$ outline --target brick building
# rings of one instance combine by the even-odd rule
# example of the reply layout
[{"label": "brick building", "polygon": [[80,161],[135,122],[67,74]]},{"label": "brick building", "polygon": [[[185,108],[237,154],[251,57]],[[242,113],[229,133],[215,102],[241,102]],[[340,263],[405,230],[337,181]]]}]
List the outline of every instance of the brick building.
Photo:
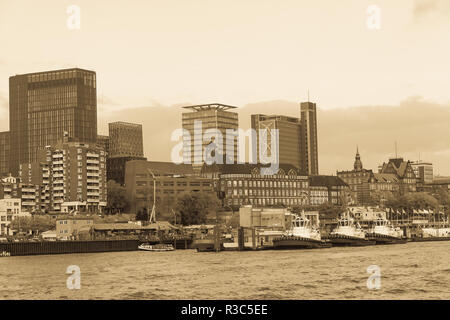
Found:
[{"label": "brick building", "polygon": [[156,204],[157,210],[166,210],[170,205],[168,204],[174,204],[181,195],[191,193],[202,193],[215,195],[212,179],[202,178],[195,174],[191,165],[183,164],[178,165],[170,162],[156,162],[141,160],[132,160],[126,162],[125,177],[125,183],[126,195],[130,205],[129,212],[136,213],[144,208],[151,208],[153,205],[154,186],[156,183]]}]

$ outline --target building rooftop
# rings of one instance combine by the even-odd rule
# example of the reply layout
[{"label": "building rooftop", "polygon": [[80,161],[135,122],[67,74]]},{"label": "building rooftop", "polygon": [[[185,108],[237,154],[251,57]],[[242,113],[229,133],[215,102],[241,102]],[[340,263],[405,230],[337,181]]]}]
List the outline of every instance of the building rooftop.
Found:
[{"label": "building rooftop", "polygon": [[76,68],[70,68],[51,70],[43,71],[28,73],[21,74],[17,74],[11,77],[17,76],[28,75],[44,74],[56,72],[71,71],[76,70],[88,72],[95,73],[95,71],[80,68],[74,67]]},{"label": "building rooftop", "polygon": [[172,162],[147,161],[145,160],[131,160],[126,162],[126,167],[131,169],[132,167],[136,167],[136,171],[145,171],[147,174],[147,169],[150,169],[155,175],[159,174],[160,175],[191,175],[195,174],[191,164],[176,164]]},{"label": "building rooftop", "polygon": [[130,123],[131,122],[117,121],[116,122],[112,122],[107,125],[121,125],[133,127],[142,127],[142,124]]},{"label": "building rooftop", "polygon": [[388,182],[395,183],[399,182],[399,180],[395,174],[383,173],[374,173],[373,175],[374,179],[378,182]]},{"label": "building rooftop", "polygon": [[[204,164],[202,169],[202,173],[213,173],[217,172],[223,174],[252,174],[254,169],[269,168],[271,164],[265,165],[267,164],[255,164],[246,163],[242,164],[214,164],[210,165]],[[279,164],[279,169],[277,174],[281,174],[279,170],[283,170],[285,175],[288,175],[290,170],[293,170],[296,174],[300,176],[299,169],[294,166],[290,164]]]},{"label": "building rooftop", "polygon": [[182,108],[186,109],[190,109],[195,111],[214,110],[221,110],[223,111],[231,109],[235,109],[238,107],[222,104],[217,103],[214,103],[210,104],[205,104],[199,105],[185,106]]},{"label": "building rooftop", "polygon": [[309,177],[310,186],[348,186],[348,184],[346,183],[340,178],[336,176],[316,175],[314,175]]}]

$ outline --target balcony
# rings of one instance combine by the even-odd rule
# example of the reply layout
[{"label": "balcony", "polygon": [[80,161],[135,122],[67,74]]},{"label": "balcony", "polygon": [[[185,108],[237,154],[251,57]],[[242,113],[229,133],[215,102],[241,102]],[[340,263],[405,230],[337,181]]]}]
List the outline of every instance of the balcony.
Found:
[{"label": "balcony", "polygon": [[[99,177],[99,173],[97,172],[93,173],[91,172],[89,173],[88,171],[87,176],[89,180],[89,177]],[[94,179],[97,181],[98,181],[98,179]]]},{"label": "balcony", "polygon": [[85,161],[89,164],[99,164],[99,160],[93,159],[88,159]]},{"label": "balcony", "polygon": [[99,158],[99,155],[95,153],[89,152],[88,151],[86,155],[89,159],[90,157],[93,158]]}]

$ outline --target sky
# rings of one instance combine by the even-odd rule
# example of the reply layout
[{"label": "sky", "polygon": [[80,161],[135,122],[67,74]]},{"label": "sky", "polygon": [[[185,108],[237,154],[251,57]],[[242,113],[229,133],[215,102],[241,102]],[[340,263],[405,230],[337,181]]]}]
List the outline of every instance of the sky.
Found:
[{"label": "sky", "polygon": [[[98,113],[99,134],[107,133],[107,121],[131,121],[144,124],[144,151],[150,160],[170,161],[170,132],[181,126],[180,106],[185,105],[218,102],[239,107],[240,127],[250,127],[250,113],[282,113],[299,117],[298,103],[309,98],[319,107],[319,165],[321,173],[327,174],[352,167],[356,145],[359,145],[364,166],[373,169],[394,154],[394,142],[398,142],[399,154],[412,160],[423,159],[435,163],[435,173],[450,175],[450,143],[448,138],[450,118],[450,41],[450,0],[234,0],[166,0],[126,1],[42,0],[38,1],[0,0],[0,130],[8,130],[8,77],[17,74],[73,67],[95,70],[97,74]],[[380,29],[369,29],[367,9],[371,4],[380,7]],[[80,29],[69,29],[67,7],[76,4],[80,9]]]}]

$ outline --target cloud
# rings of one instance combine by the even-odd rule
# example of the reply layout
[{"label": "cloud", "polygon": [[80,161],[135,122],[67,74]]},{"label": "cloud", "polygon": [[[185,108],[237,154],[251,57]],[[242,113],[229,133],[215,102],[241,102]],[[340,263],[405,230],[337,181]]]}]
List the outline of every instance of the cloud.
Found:
[{"label": "cloud", "polygon": [[413,11],[413,17],[414,21],[418,22],[430,17],[430,16],[438,14],[442,14],[446,15],[450,13],[450,2],[447,0],[417,0],[414,4]]},{"label": "cloud", "polygon": [[[392,106],[386,105],[349,107],[323,110],[318,107],[319,165],[321,173],[326,174],[336,173],[336,170],[347,170],[352,168],[357,144],[358,145],[365,168],[376,170],[378,166],[395,154],[394,146],[397,141],[399,155],[410,160],[417,160],[420,154],[421,159],[433,162],[435,167],[435,172],[450,175],[450,139],[446,138],[450,135],[449,125],[450,121],[450,104],[443,105],[428,101],[417,96],[408,98],[398,105]],[[184,110],[178,105],[134,108],[112,112],[107,116],[99,114],[99,122],[106,128],[107,122],[118,121],[125,121],[142,123],[144,132],[144,148],[146,156],[151,160],[170,161],[171,150],[178,142],[169,141],[174,129],[181,128],[181,115]],[[259,113],[264,114],[278,114],[299,117],[299,103],[290,101],[268,101],[248,104],[237,109],[239,116],[239,126],[243,129],[250,129],[250,115]]]}]

